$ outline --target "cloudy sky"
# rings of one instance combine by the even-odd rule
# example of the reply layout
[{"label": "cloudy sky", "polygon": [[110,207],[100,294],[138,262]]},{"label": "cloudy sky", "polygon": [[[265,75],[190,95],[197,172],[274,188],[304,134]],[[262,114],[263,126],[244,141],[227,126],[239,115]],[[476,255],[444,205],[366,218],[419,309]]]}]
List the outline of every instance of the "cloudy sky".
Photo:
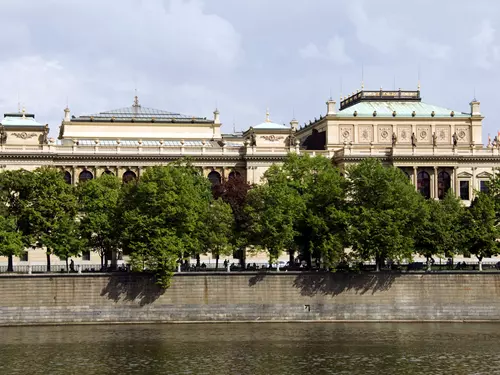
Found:
[{"label": "cloudy sky", "polygon": [[193,115],[211,117],[215,106],[219,108],[225,131],[240,130],[264,120],[266,107],[270,108],[272,120],[279,123],[289,122],[294,115],[302,123],[325,113],[325,102],[331,94],[336,99],[360,88],[362,65],[366,89],[393,88],[416,89],[420,69],[423,101],[466,112],[475,93],[485,117],[484,136],[499,130],[500,113],[495,106],[500,80],[500,3],[488,0],[420,0],[416,2],[392,0],[44,0],[1,0],[2,28],[0,35],[0,111],[17,110],[19,101],[42,122],[51,125],[51,134],[56,135],[67,101],[74,115],[88,114],[131,105],[137,87],[141,105]]}]

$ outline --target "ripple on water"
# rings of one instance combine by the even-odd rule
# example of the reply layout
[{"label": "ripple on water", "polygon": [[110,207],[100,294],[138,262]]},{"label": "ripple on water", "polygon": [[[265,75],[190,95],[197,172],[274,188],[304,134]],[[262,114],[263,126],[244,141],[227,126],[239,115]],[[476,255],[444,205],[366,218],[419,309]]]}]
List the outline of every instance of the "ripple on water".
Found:
[{"label": "ripple on water", "polygon": [[497,349],[500,338],[500,325],[490,324],[287,324],[230,324],[107,326],[0,328],[0,374],[114,374],[188,374],[192,375],[229,374],[356,374],[500,374],[500,356]]}]

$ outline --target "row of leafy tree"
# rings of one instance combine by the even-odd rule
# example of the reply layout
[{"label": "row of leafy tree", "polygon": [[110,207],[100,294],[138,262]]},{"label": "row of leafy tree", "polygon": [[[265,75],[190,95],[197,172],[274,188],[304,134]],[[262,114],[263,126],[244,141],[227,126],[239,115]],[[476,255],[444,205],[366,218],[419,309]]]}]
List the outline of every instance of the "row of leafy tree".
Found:
[{"label": "row of leafy tree", "polygon": [[155,271],[160,284],[167,286],[172,274],[183,259],[194,257],[210,252],[216,259],[239,249],[243,263],[246,251],[267,251],[271,263],[283,252],[289,252],[291,262],[297,254],[309,264],[313,258],[319,259],[326,268],[334,269],[340,264],[356,261],[375,260],[378,270],[386,260],[410,260],[414,254],[421,254],[429,260],[434,256],[447,257],[459,254],[473,254],[481,262],[483,258],[497,253],[498,223],[500,208],[500,181],[495,177],[490,181],[488,194],[478,192],[470,207],[465,207],[451,192],[442,201],[425,200],[400,169],[384,167],[377,159],[367,159],[347,171],[347,179],[327,158],[290,155],[282,165],[274,165],[265,174],[263,184],[250,187],[243,178],[235,177],[213,187],[188,161],[148,168],[137,182],[123,184],[117,177],[106,175],[74,187],[66,184],[58,169],[43,168],[30,172],[23,170],[7,171],[0,174],[0,255],[9,256],[9,269],[12,270],[12,258],[31,246],[47,248],[47,266],[50,271],[50,253],[66,259],[87,250],[97,251],[105,263],[112,253],[120,250],[129,255],[133,269]]}]

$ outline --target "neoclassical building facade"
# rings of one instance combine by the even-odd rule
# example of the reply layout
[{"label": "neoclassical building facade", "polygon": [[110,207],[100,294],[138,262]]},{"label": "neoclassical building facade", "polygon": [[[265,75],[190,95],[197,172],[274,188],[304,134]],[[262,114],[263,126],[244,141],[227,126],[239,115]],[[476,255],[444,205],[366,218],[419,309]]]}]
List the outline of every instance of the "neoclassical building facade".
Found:
[{"label": "neoclassical building facade", "polygon": [[281,162],[288,153],[323,155],[342,169],[369,157],[380,158],[386,165],[401,168],[424,196],[430,199],[441,199],[450,189],[468,205],[476,191],[486,189],[485,183],[500,165],[499,142],[489,140],[485,146],[482,139],[482,117],[479,101],[473,100],[468,111],[463,112],[425,103],[419,89],[415,91],[359,91],[341,99],[339,107],[331,99],[326,102],[326,113],[301,126],[294,118],[289,125],[272,122],[268,111],[264,121],[240,133],[222,134],[219,110],[215,110],[211,118],[190,116],[177,113],[143,107],[136,96],[132,106],[89,115],[73,116],[66,107],[57,140],[48,137],[49,126],[37,122],[34,115],[23,112],[5,114],[0,126],[0,169],[34,169],[41,166],[52,166],[62,169],[67,183],[76,184],[110,172],[126,181],[140,177],[148,166],[165,164],[187,156],[215,184],[235,173],[243,176],[251,184],[260,183],[264,173],[272,164]]}]

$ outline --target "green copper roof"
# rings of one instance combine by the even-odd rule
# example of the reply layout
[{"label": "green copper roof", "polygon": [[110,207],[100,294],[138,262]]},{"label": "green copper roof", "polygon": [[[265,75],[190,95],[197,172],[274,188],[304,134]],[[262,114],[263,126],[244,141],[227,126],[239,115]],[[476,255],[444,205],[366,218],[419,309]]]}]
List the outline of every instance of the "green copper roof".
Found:
[{"label": "green copper roof", "polygon": [[412,117],[412,113],[415,112],[415,118],[431,118],[434,111],[434,117],[441,118],[447,117],[450,118],[453,111],[454,117],[466,118],[471,116],[471,114],[452,110],[447,108],[437,106],[418,101],[363,101],[341,110],[337,114],[338,117],[354,117],[355,110],[357,117],[374,117],[374,111],[376,111],[376,117],[393,117],[395,111],[397,117]]}]

